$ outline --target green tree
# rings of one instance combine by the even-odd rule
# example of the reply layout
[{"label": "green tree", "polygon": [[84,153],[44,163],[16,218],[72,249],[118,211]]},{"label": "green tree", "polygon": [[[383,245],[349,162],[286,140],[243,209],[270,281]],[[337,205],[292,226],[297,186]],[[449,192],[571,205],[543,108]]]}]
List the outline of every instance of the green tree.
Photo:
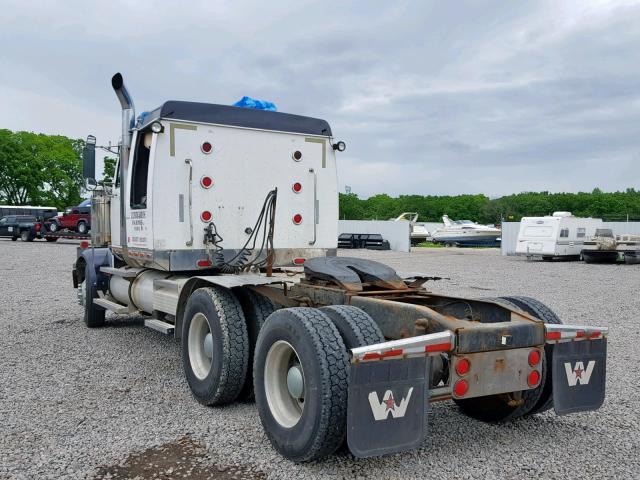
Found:
[{"label": "green tree", "polygon": [[61,136],[53,136],[22,131],[18,132],[2,129],[0,133],[0,194],[5,202],[16,205],[33,204],[51,205],[61,209],[69,205],[75,205],[81,201],[80,192],[83,180],[81,170],[81,152],[85,142],[76,140]]},{"label": "green tree", "polygon": [[103,177],[102,181],[106,183],[111,183],[115,177],[116,158],[105,156],[103,159]]}]

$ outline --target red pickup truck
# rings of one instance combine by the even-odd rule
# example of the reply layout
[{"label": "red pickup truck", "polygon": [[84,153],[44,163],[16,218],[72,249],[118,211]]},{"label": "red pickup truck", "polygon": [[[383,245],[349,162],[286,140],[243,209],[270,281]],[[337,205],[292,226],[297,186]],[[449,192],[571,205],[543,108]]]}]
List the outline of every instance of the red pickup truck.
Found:
[{"label": "red pickup truck", "polygon": [[63,214],[52,218],[46,223],[47,228],[49,232],[56,232],[65,229],[77,232],[83,234],[88,233],[91,227],[91,199],[83,201],[80,205],[73,207],[68,207],[65,209]]}]

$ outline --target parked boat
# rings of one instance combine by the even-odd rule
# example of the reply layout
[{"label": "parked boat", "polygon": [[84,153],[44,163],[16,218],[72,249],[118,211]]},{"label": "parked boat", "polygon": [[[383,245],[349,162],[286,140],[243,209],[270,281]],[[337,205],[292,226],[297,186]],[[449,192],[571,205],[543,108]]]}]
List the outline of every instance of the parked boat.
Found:
[{"label": "parked boat", "polygon": [[410,236],[411,241],[411,245],[416,245],[420,243],[425,242],[429,236],[429,233],[424,224],[417,222],[419,215],[417,212],[404,212],[396,218],[391,220],[398,221],[409,221],[411,225]]},{"label": "parked boat", "polygon": [[583,248],[581,252],[581,256],[585,263],[616,263],[619,254],[617,248],[616,239],[611,229],[600,228],[595,231],[596,234],[584,241]]},{"label": "parked boat", "polygon": [[442,217],[444,226],[432,232],[432,240],[437,243],[442,243],[446,245],[467,246],[499,246],[501,234],[501,230],[495,227],[484,225],[468,220],[451,220],[446,214]]}]

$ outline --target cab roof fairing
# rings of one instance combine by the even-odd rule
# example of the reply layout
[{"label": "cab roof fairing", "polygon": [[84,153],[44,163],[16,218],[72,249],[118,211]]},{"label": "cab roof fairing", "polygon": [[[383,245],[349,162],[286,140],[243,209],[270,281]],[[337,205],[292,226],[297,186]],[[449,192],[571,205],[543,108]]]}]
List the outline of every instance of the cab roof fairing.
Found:
[{"label": "cab roof fairing", "polygon": [[324,120],[286,113],[252,109],[224,105],[179,101],[167,101],[161,106],[149,112],[145,112],[139,116],[136,125],[137,130],[143,129],[155,121],[161,119],[223,125],[254,129],[311,135],[315,136],[332,137],[331,126]]}]

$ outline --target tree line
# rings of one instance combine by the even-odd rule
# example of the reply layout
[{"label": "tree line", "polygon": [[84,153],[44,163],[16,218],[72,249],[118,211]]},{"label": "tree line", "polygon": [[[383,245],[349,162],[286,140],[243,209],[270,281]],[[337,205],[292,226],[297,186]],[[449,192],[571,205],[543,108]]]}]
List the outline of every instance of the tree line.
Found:
[{"label": "tree line", "polygon": [[481,194],[473,195],[439,196],[405,195],[394,197],[384,194],[375,195],[365,199],[359,199],[356,193],[340,194],[340,218],[352,220],[386,220],[394,218],[404,212],[419,212],[419,221],[432,222],[440,222],[444,213],[453,219],[468,219],[483,223],[499,223],[503,221],[518,221],[524,216],[542,216],[549,215],[556,211],[569,211],[576,216],[602,218],[609,221],[640,220],[640,191],[630,188],[625,191],[605,192],[597,188],[590,192],[567,193],[529,192],[509,195],[493,199]]},{"label": "tree line", "polygon": [[[445,213],[453,219],[468,219],[484,223],[497,223],[503,221],[518,221],[523,216],[541,216],[550,214],[555,211],[570,211],[575,215],[585,217],[591,216],[611,220],[640,220],[640,192],[631,187],[622,192],[604,192],[597,188],[590,192],[568,193],[526,192],[492,199],[482,194],[447,196],[402,195],[396,198],[382,193],[362,200],[355,194],[340,194],[340,219],[385,220],[393,218],[404,212],[418,212],[421,220],[439,222]],[[54,206],[60,209],[78,204],[81,200],[83,182],[81,154],[85,141],[61,136],[0,129],[0,203],[15,205],[31,205]],[[104,180],[109,181],[115,175],[115,158],[104,157]]]}]

